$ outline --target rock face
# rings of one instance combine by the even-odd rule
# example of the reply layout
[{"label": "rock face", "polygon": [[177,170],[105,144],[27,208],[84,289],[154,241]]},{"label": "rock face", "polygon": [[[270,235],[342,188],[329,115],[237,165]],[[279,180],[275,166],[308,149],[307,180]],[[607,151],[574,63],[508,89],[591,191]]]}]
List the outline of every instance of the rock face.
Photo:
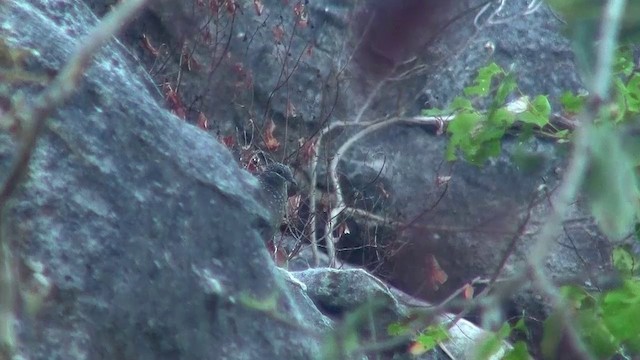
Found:
[{"label": "rock face", "polygon": [[[36,147],[27,178],[4,212],[5,237],[10,240],[18,264],[42,264],[42,273],[52,282],[52,289],[35,319],[19,311],[18,352],[30,359],[312,359],[319,355],[321,335],[330,325],[307,298],[295,299],[273,266],[258,232],[267,219],[267,211],[255,201],[259,181],[238,166],[227,149],[206,133],[174,117],[157,102],[161,98],[148,78],[121,43],[113,41],[98,54],[72,99],[52,115]],[[36,73],[59,69],[84,34],[98,22],[86,5],[79,1],[45,1],[5,2],[0,7],[1,37],[10,48],[29,52],[25,67]],[[7,169],[15,148],[15,140],[6,132],[0,132],[0,169]],[[18,84],[2,94],[5,99],[18,91],[28,98],[41,89]],[[264,309],[257,305],[275,298],[272,308]],[[313,334],[300,330],[313,328]]]},{"label": "rock face", "polygon": [[[261,131],[267,119],[275,121],[281,156],[334,120],[350,121],[368,103],[362,121],[417,113],[424,108],[446,106],[474,78],[476,69],[490,61],[515,70],[523,94],[550,94],[552,102],[562,91],[580,88],[568,42],[559,35],[560,23],[546,7],[522,16],[530,0],[505,2],[504,12],[491,23],[485,21],[493,8],[473,22],[483,1],[310,1],[297,19],[291,19],[303,2],[272,0],[232,3],[245,8],[213,9],[221,1],[157,1],[121,36],[129,49],[115,41],[102,49],[73,98],[51,117],[34,153],[26,180],[2,215],[22,277],[39,266],[54,286],[35,319],[18,311],[19,351],[30,359],[312,359],[320,354],[326,331],[333,325],[310,300],[335,309],[332,291],[303,291],[274,268],[260,237],[269,215],[257,201],[258,180],[239,168],[230,152],[209,134],[169,114],[157,83],[176,80],[179,71],[186,120],[195,123],[200,111],[209,118],[212,130],[238,138]],[[539,139],[525,145],[538,165],[523,171],[511,156],[519,151],[516,142],[506,141],[505,154],[480,168],[464,164],[442,164],[445,140],[418,126],[397,126],[365,137],[348,151],[340,165],[349,204],[409,225],[400,230],[365,227],[350,219],[351,234],[342,238],[340,248],[359,248],[373,239],[381,240],[369,253],[340,254],[376,269],[407,292],[438,300],[477,276],[490,276],[534,198],[543,198],[533,205],[530,226],[516,250],[514,266],[526,256],[527,240],[536,230],[548,205],[538,189],[543,183],[552,189],[562,168],[562,149]],[[98,22],[89,8],[101,16],[116,0],[4,1],[0,6],[0,36],[9,47],[28,53],[24,68],[35,73],[53,74],[66,61],[82,36]],[[610,248],[578,205],[547,266],[555,275],[568,276],[607,266]],[[0,126],[0,182],[4,180],[18,140]],[[16,93],[30,97],[42,89],[38,84],[0,85],[1,110]],[[338,271],[300,273],[299,279],[314,285],[341,276]],[[448,282],[434,286],[428,279],[431,255],[448,275]],[[352,132],[334,136],[321,151],[321,167]],[[166,57],[149,55],[151,48],[140,43],[142,33],[159,52],[170,48]],[[394,78],[370,99],[379,80],[393,72]],[[357,301],[347,297],[345,312],[353,309]],[[360,281],[363,274],[357,273],[343,282]],[[184,45],[194,62],[179,54]],[[300,172],[309,164],[298,158]],[[205,23],[211,25],[209,34],[201,32]],[[393,34],[396,21],[404,25]]]}]

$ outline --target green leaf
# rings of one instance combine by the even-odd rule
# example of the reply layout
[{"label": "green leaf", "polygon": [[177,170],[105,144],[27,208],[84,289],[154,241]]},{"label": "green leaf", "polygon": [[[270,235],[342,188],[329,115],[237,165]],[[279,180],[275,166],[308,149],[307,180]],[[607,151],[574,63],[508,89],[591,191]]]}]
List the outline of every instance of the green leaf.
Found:
[{"label": "green leaf", "polygon": [[388,335],[393,336],[399,336],[404,335],[410,332],[411,329],[406,325],[399,322],[396,322],[391,324],[387,327],[387,331]]},{"label": "green leaf", "polygon": [[500,155],[501,147],[501,143],[499,139],[494,140],[490,141],[484,143],[469,155],[467,158],[468,161],[475,165],[482,165],[488,158],[496,157]]},{"label": "green leaf", "polygon": [[596,312],[592,309],[585,311],[578,312],[577,326],[585,343],[598,359],[607,359],[617,352],[620,344],[620,341],[616,339],[605,325]]},{"label": "green leaf", "polygon": [[501,327],[497,333],[497,336],[502,339],[503,339],[507,338],[510,334],[512,329],[511,328],[510,324],[507,322],[505,322]]},{"label": "green leaf", "polygon": [[496,334],[492,333],[480,342],[477,346],[477,350],[476,359],[489,359],[493,356],[496,355],[503,345],[503,340]]},{"label": "green leaf", "polygon": [[566,299],[573,308],[578,309],[593,308],[594,302],[592,296],[583,288],[578,286],[572,285],[569,285],[561,287],[560,292],[564,299]]},{"label": "green leaf", "polygon": [[585,96],[575,95],[567,91],[561,95],[560,100],[565,112],[570,113],[577,114],[583,109],[586,97]]},{"label": "green leaf", "polygon": [[562,130],[555,133],[555,135],[557,138],[564,139],[566,140],[570,134],[569,131],[570,130],[564,129],[566,130]]},{"label": "green leaf", "polygon": [[623,247],[615,247],[612,252],[612,261],[615,268],[619,271],[624,274],[632,274],[634,269],[635,264],[633,256]]},{"label": "green leaf", "polygon": [[438,326],[429,326],[426,331],[419,335],[415,340],[419,343],[424,347],[424,351],[428,351],[435,348],[439,343],[441,343],[449,338],[449,333],[445,326],[440,325]]},{"label": "green leaf", "polygon": [[630,279],[625,281],[622,288],[610,291],[604,296],[602,307],[603,312],[602,317],[604,322],[615,338],[623,341],[637,337],[640,332],[640,294],[640,284],[637,279],[633,280]]},{"label": "green leaf", "polygon": [[500,83],[496,92],[494,100],[494,106],[500,106],[504,104],[508,96],[514,92],[517,87],[516,80],[514,74],[508,73],[504,79]]},{"label": "green leaf", "polygon": [[455,150],[459,148],[464,152],[468,150],[472,146],[471,141],[471,134],[474,128],[483,116],[475,112],[461,112],[452,120],[447,128],[447,132],[452,135],[447,146],[446,156],[448,161],[456,160]]},{"label": "green leaf", "polygon": [[634,113],[640,112],[640,73],[635,73],[629,80],[626,87],[625,100],[626,98],[627,111]]},{"label": "green leaf", "polygon": [[551,113],[551,106],[547,97],[546,96],[538,95],[530,105],[528,110],[519,115],[520,120],[525,123],[529,123],[542,127],[549,123],[549,117]]},{"label": "green leaf", "polygon": [[604,107],[608,112],[607,116],[614,122],[619,122],[623,120],[625,116],[627,105],[626,100],[628,96],[628,91],[626,87],[620,78],[615,78],[613,84],[613,98],[611,103],[604,106]]},{"label": "green leaf", "polygon": [[491,112],[487,120],[489,124],[494,126],[500,130],[500,138],[504,134],[505,130],[512,126],[516,119],[515,115],[503,107]]},{"label": "green leaf", "polygon": [[636,337],[632,338],[627,341],[624,342],[624,344],[629,351],[633,354],[640,354],[640,335],[639,333]]},{"label": "green leaf", "polygon": [[466,110],[473,111],[474,109],[472,104],[470,100],[466,98],[460,96],[456,96],[458,97],[455,97],[450,106],[452,110]]},{"label": "green leaf", "polygon": [[593,128],[588,136],[592,154],[591,163],[586,183],[588,197],[592,213],[605,234],[615,239],[621,238],[630,232],[637,219],[638,203],[638,182],[634,167],[634,160],[623,149],[619,136],[611,123]]},{"label": "green leaf", "polygon": [[467,96],[487,96],[491,88],[492,79],[495,75],[502,74],[503,72],[502,68],[495,63],[492,63],[478,70],[478,74],[474,81],[473,85],[469,86],[464,89],[464,94]]},{"label": "green leaf", "polygon": [[523,332],[527,332],[527,329],[526,324],[524,320],[524,318],[520,318],[514,326],[513,329],[516,330]]},{"label": "green leaf", "polygon": [[530,355],[529,355],[527,347],[525,342],[519,341],[518,342],[514,344],[513,349],[508,352],[502,359],[503,360],[527,360],[531,359]]},{"label": "green leaf", "polygon": [[616,53],[614,59],[614,68],[613,72],[616,74],[621,74],[627,77],[632,73],[635,68],[635,65],[633,59],[633,55],[629,47],[621,47]]}]

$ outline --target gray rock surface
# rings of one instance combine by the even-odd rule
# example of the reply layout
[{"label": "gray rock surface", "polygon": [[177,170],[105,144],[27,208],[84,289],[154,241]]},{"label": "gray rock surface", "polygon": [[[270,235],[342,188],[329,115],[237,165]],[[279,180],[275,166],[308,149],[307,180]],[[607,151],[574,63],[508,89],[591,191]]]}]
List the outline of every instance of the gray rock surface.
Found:
[{"label": "gray rock surface", "polygon": [[[31,161],[27,178],[4,212],[5,235],[12,242],[15,259],[21,265],[39,263],[54,287],[35,319],[18,311],[18,352],[28,359],[306,359],[319,356],[322,336],[330,324],[308,300],[294,294],[272,264],[258,233],[268,217],[266,209],[257,203],[258,180],[240,168],[227,149],[208,134],[174,117],[158,103],[159,95],[144,72],[120,43],[113,41],[100,52],[72,98],[50,118]],[[26,65],[34,72],[59,69],[83,36],[98,21],[82,1],[44,1],[6,2],[0,6],[1,37],[10,47],[31,52]],[[9,133],[0,133],[0,169],[6,169],[16,146]],[[18,92],[29,98],[41,88],[16,84],[3,98]],[[274,298],[273,308],[259,306]],[[312,328],[313,334],[300,330]]]},{"label": "gray rock surface", "polygon": [[[205,93],[211,101],[203,103],[202,110],[215,119],[228,119],[215,125],[218,131],[247,127],[246,119],[252,118],[259,127],[268,116],[275,121],[277,138],[286,140],[290,153],[299,139],[308,137],[328,122],[353,120],[381,78],[395,71],[380,93],[370,99],[370,105],[361,120],[366,121],[397,115],[415,115],[423,108],[444,107],[474,79],[477,69],[491,61],[515,72],[522,95],[548,94],[554,105],[562,92],[582,88],[569,42],[562,34],[563,23],[544,5],[526,15],[530,0],[506,1],[501,12],[491,18],[499,3],[492,4],[483,14],[478,13],[486,2],[473,0],[455,2],[407,0],[391,2],[378,0],[348,2],[329,0],[306,3],[310,27],[294,27],[292,13],[296,4],[265,0],[262,14],[247,6],[233,15],[220,12],[220,38],[230,41],[197,46],[194,57],[207,64],[207,55],[224,48],[232,55],[220,62],[220,70],[204,80],[201,72],[184,72],[186,103]],[[545,196],[536,190],[544,183],[552,191],[562,171],[564,149],[544,140],[534,140],[520,147],[514,139],[505,141],[505,155],[480,168],[463,163],[449,164],[442,162],[446,138],[433,136],[433,129],[401,125],[366,136],[350,150],[339,167],[350,204],[397,221],[411,222],[411,226],[399,230],[368,226],[354,219],[348,220],[351,233],[337,245],[345,249],[366,247],[363,252],[342,251],[343,257],[374,269],[407,291],[436,301],[472,278],[491,274],[527,211],[530,200]],[[577,203],[563,239],[559,239],[547,266],[560,277],[570,277],[608,266],[610,246]],[[159,1],[128,35],[132,44],[142,32],[174,47],[198,31],[192,24],[205,24],[212,13],[195,10],[190,2]],[[320,189],[329,190],[323,166],[350,135],[362,128],[329,134],[326,149],[320,149]],[[526,248],[548,208],[543,200],[535,205],[528,235],[521,240],[512,269],[526,256]],[[426,256],[434,255],[450,279],[436,290],[425,283]],[[229,91],[228,84],[238,63],[252,78],[251,89]],[[524,151],[533,158],[529,166],[517,162],[512,156]],[[138,46],[138,52],[150,67],[157,61]],[[280,27],[291,38],[278,39],[274,31]],[[172,58],[166,71],[176,70],[179,57]],[[288,116],[287,103],[296,107],[298,116]],[[451,175],[446,192],[438,180]],[[313,52],[305,53],[306,45],[313,45]],[[286,86],[281,86],[286,75]]]},{"label": "gray rock surface", "polygon": [[[257,139],[267,118],[276,122],[276,136],[282,143],[279,156],[296,150],[299,141],[334,120],[350,120],[359,112],[382,73],[410,71],[411,76],[394,78],[371,101],[363,121],[401,114],[414,115],[424,108],[445,106],[472,80],[477,69],[491,60],[516,72],[523,95],[549,94],[554,104],[562,91],[581,88],[568,41],[561,34],[561,22],[544,6],[529,15],[520,15],[531,1],[509,1],[495,24],[486,23],[488,12],[474,23],[481,0],[422,2],[418,0],[345,2],[340,0],[311,1],[306,6],[310,26],[297,28],[291,17],[296,2],[264,0],[260,15],[250,4],[235,12],[197,7],[198,1],[157,1],[120,37],[143,62],[142,66],[117,42],[103,50],[70,104],[55,114],[38,146],[27,182],[13,201],[8,214],[21,261],[41,261],[56,287],[44,310],[46,331],[21,317],[21,339],[36,359],[48,355],[66,358],[72,352],[104,357],[167,358],[198,356],[214,349],[221,358],[287,356],[302,358],[318,352],[318,342],[268,316],[258,319],[236,300],[248,288],[254,298],[267,298],[275,292],[298,324],[311,322],[323,330],[329,323],[301,292],[279,281],[259,240],[269,215],[256,201],[257,180],[235,166],[233,156],[213,138],[169,115],[162,107],[158,83],[176,80],[183,59],[178,55],[184,40],[201,66],[214,66],[215,72],[181,70],[180,94],[187,107],[187,120],[194,124],[200,111],[207,115],[215,132],[241,139],[246,133]],[[378,242],[363,253],[341,252],[342,256],[376,270],[407,292],[437,301],[473,277],[490,275],[541,184],[552,190],[563,168],[563,149],[541,139],[523,145],[538,160],[527,170],[509,156],[520,152],[517,141],[505,141],[505,154],[483,168],[442,162],[446,140],[419,126],[399,126],[366,136],[344,156],[340,167],[350,204],[411,225],[399,231],[348,220],[351,233],[338,246],[349,249]],[[1,34],[11,45],[39,51],[28,66],[49,71],[59,69],[77,40],[96,20],[80,2],[39,1],[3,3]],[[547,265],[560,278],[608,267],[610,245],[599,233],[578,202]],[[533,209],[533,218],[508,271],[524,258],[549,204],[541,200]],[[450,278],[436,289],[425,281],[425,257],[433,254]],[[15,146],[14,139],[0,132],[0,181]],[[352,133],[332,134],[321,154],[321,165],[334,156],[335,149]],[[154,57],[139,43],[144,33],[157,48],[173,50],[167,58]],[[204,47],[197,27],[207,23],[217,40]],[[86,4],[101,15],[116,1],[86,0]],[[541,304],[532,296],[524,296],[517,305],[531,311]],[[396,33],[388,33],[399,21],[405,26]],[[364,37],[362,31],[371,24],[376,31]],[[446,189],[440,182],[442,176],[452,176]],[[31,85],[22,89],[27,95],[39,90]],[[68,349],[56,348],[57,342],[72,344]],[[278,40],[279,26],[287,37]],[[426,5],[429,12],[412,11]],[[144,70],[154,74],[155,85]]]},{"label": "gray rock surface", "polygon": [[[336,337],[335,322],[322,313],[327,311],[326,287],[315,281],[322,278],[314,275],[296,278],[274,266],[260,237],[273,215],[259,200],[262,192],[258,179],[238,167],[229,150],[205,132],[176,118],[158,104],[159,96],[146,74],[121,43],[114,41],[101,50],[85,74],[76,94],[51,116],[36,147],[25,181],[2,213],[6,239],[10,239],[21,286],[29,284],[36,272],[51,284],[51,289],[34,317],[17,307],[18,355],[29,359],[314,359],[327,354],[326,337]],[[40,1],[28,3],[7,3],[0,6],[1,36],[10,48],[27,52],[26,65],[34,73],[59,69],[96,19],[83,3]],[[331,307],[348,312],[379,295],[388,301],[377,332],[384,333],[386,324],[400,319],[407,313],[379,283],[362,271],[329,271],[341,284]],[[0,182],[4,180],[18,143],[14,133],[0,130]],[[5,100],[17,93],[32,97],[42,88],[17,82],[1,89],[0,96]],[[406,358],[405,347],[387,350],[380,359]],[[420,359],[436,359],[443,354],[431,351]],[[352,358],[365,359],[366,355],[356,351]],[[368,334],[367,326],[362,325],[362,334]]]},{"label": "gray rock surface", "polygon": [[[366,344],[382,343],[391,340],[387,331],[389,325],[396,323],[401,319],[406,320],[411,313],[411,307],[403,301],[409,297],[404,298],[400,293],[393,290],[370,274],[361,269],[346,269],[340,270],[323,268],[292,272],[292,276],[306,285],[308,295],[318,307],[335,319],[348,319],[348,321],[338,322],[343,328],[337,327],[334,337],[349,333],[349,327],[363,328],[360,341]],[[372,358],[379,356],[398,360],[405,359],[436,360],[451,359],[439,348],[416,357],[405,353],[404,349],[408,347],[410,341],[404,341],[396,344],[380,354],[372,351],[368,355]],[[416,302],[412,306],[428,306],[428,304]]]}]

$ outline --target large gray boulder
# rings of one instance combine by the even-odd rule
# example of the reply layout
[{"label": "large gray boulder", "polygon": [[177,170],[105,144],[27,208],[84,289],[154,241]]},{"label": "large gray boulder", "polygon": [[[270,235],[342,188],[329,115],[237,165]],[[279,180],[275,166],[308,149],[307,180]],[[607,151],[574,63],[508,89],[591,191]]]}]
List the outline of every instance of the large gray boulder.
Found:
[{"label": "large gray boulder", "polygon": [[[569,40],[563,36],[563,22],[545,4],[524,0],[487,4],[480,0],[451,2],[439,0],[365,1],[346,2],[337,0],[313,1],[304,5],[309,24],[298,27],[294,13],[302,2],[263,1],[261,12],[246,4],[235,11],[198,6],[191,2],[157,1],[124,38],[132,45],[138,44],[141,34],[148,35],[156,46],[164,43],[170,56],[151,56],[145,46],[133,46],[149,68],[158,69],[156,78],[174,80],[182,60],[181,79],[185,104],[193,104],[189,120],[194,121],[201,110],[212,120],[212,130],[235,137],[246,132],[254,136],[253,145],[263,146],[258,133],[268,118],[277,124],[275,134],[282,144],[276,156],[296,156],[299,173],[309,172],[309,163],[297,148],[300,139],[307,140],[323,127],[338,121],[352,122],[364,108],[361,122],[397,116],[414,116],[423,108],[445,107],[472,82],[479,68],[493,61],[516,74],[521,95],[548,95],[556,111],[559,95],[566,90],[579,91],[582,86],[574,62]],[[350,233],[337,243],[342,258],[372,269],[409,293],[434,301],[442,299],[475,277],[491,277],[509,248],[513,252],[504,275],[520,267],[549,207],[549,201],[561,175],[567,148],[539,138],[520,145],[515,137],[505,141],[504,154],[481,167],[462,163],[450,164],[443,161],[446,138],[434,135],[433,127],[397,124],[367,135],[342,154],[339,170],[349,205],[370,212],[405,226],[390,227],[366,224],[362,219],[348,218]],[[549,271],[560,278],[571,278],[608,268],[610,245],[598,231],[583,205],[577,202],[548,262]],[[365,126],[352,126],[327,133],[319,158],[318,190],[331,193],[332,185],[326,182],[326,163],[335,156],[337,148]],[[428,282],[429,260],[433,256],[448,275],[448,281],[435,287]],[[179,50],[185,42],[202,68],[187,70]],[[531,220],[514,248],[510,244],[525,218]],[[216,41],[201,40],[207,31],[219,35]],[[384,78],[388,79],[376,94],[371,95]],[[321,209],[312,209],[320,218],[326,215]],[[523,304],[540,303],[528,298]],[[443,183],[439,179],[451,176],[450,181]],[[297,110],[292,115],[289,103]]]},{"label": "large gray boulder", "polygon": [[[21,284],[28,284],[30,275],[46,278],[52,288],[34,317],[17,307],[18,353],[29,359],[310,359],[319,357],[323,334],[331,324],[300,291],[284,280],[270,259],[259,233],[267,218],[266,209],[256,201],[258,181],[235,162],[229,151],[209,134],[176,118],[159,104],[160,97],[145,72],[122,45],[114,40],[101,50],[79,84],[75,95],[51,116],[37,145],[24,182],[3,211],[3,238],[10,241]],[[44,1],[4,2],[0,7],[1,37],[9,48],[26,53],[25,68],[37,75],[59,70],[84,36],[98,21],[82,1]],[[4,129],[0,134],[0,169],[7,170],[17,147],[18,138]],[[2,95],[5,99],[20,95],[28,99],[42,90],[41,86],[17,83],[5,86]],[[6,171],[0,172],[0,183],[6,179]]]}]

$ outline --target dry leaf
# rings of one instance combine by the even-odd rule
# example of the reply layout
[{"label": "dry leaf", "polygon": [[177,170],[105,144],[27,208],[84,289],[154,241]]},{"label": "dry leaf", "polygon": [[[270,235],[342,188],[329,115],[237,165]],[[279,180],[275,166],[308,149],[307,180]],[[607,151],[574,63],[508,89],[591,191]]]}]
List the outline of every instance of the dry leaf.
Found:
[{"label": "dry leaf", "polygon": [[201,66],[186,49],[183,49],[182,58],[182,68],[185,68],[190,71],[196,71],[202,68],[201,67]]},{"label": "dry leaf", "polygon": [[273,240],[270,240],[267,244],[268,251],[269,251],[275,263],[278,267],[286,267],[288,260],[288,254],[284,248],[280,246],[277,246]]},{"label": "dry leaf", "polygon": [[282,42],[282,41],[284,37],[284,30],[282,26],[280,25],[276,26],[272,29],[273,36],[274,34],[274,39],[278,42]]},{"label": "dry leaf", "polygon": [[208,130],[209,128],[208,124],[208,120],[204,114],[203,112],[199,112],[199,114],[197,122],[198,127],[199,127],[204,130]]},{"label": "dry leaf", "polygon": [[381,192],[383,197],[387,199],[390,197],[390,196],[389,192],[385,189],[383,184],[378,182],[377,187],[380,191]]},{"label": "dry leaf", "polygon": [[235,145],[235,141],[233,136],[231,135],[226,135],[228,136],[223,136],[221,140],[222,140],[222,142],[227,148],[231,148]]},{"label": "dry leaf", "polygon": [[148,36],[146,34],[142,34],[142,44],[144,49],[150,53],[155,57],[159,56],[159,51],[152,45],[150,40]]},{"label": "dry leaf", "polygon": [[291,101],[289,100],[287,101],[286,116],[289,117],[293,117],[293,118],[297,117],[297,111],[295,107]]},{"label": "dry leaf", "polygon": [[227,0],[225,1],[227,12],[231,15],[235,14],[235,12],[238,7],[238,6],[234,1],[230,0]]},{"label": "dry leaf", "polygon": [[308,13],[304,4],[304,3],[299,1],[294,7],[294,13],[297,19],[296,24],[300,27],[306,27],[308,24]]},{"label": "dry leaf", "polygon": [[474,292],[474,288],[468,283],[464,285],[463,294],[464,299],[469,300],[473,298]]},{"label": "dry leaf", "polygon": [[418,356],[424,354],[426,351],[426,349],[424,345],[418,342],[413,342],[409,347],[408,351],[411,355],[416,356]]},{"label": "dry leaf", "polygon": [[268,151],[273,152],[279,148],[280,144],[274,135],[274,131],[276,127],[274,122],[270,118],[266,123],[264,134],[264,138],[265,146]]},{"label": "dry leaf", "polygon": [[174,91],[169,83],[163,84],[163,89],[165,96],[166,100],[170,110],[178,117],[184,120],[186,119],[186,109],[183,104],[178,94]]},{"label": "dry leaf", "polygon": [[336,241],[340,240],[342,236],[346,234],[346,235],[350,234],[350,230],[347,225],[346,222],[341,222],[338,226],[334,231],[334,235],[335,241]]},{"label": "dry leaf", "polygon": [[262,15],[264,8],[264,7],[263,3],[259,0],[254,0],[253,2],[256,13],[258,16]]},{"label": "dry leaf", "polygon": [[308,164],[313,157],[315,156],[316,152],[316,144],[315,140],[310,140],[312,139],[305,141],[305,139],[301,137],[298,141],[299,146],[300,146],[302,161],[303,164]]},{"label": "dry leaf", "polygon": [[210,10],[212,15],[215,16],[218,14],[220,6],[219,1],[220,0],[210,0],[209,5]]},{"label": "dry leaf", "polygon": [[448,280],[448,275],[443,271],[434,255],[428,254],[425,259],[426,280],[429,286],[434,290],[438,290],[440,285],[444,284]]}]

